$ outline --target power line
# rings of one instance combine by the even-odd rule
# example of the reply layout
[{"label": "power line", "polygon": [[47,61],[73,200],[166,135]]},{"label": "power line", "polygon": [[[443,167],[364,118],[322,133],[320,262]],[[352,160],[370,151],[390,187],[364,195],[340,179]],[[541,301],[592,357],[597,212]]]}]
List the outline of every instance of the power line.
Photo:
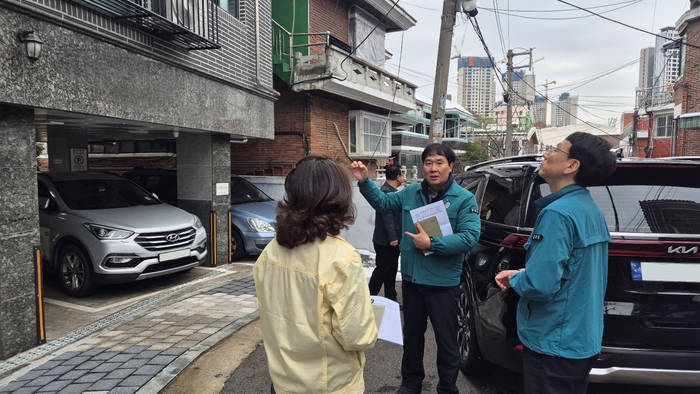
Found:
[{"label": "power line", "polygon": [[[588,15],[572,17],[536,17],[529,15],[520,15],[509,13],[505,13],[496,9],[481,8],[487,11],[503,14],[514,17],[521,18],[536,20],[568,20],[583,19],[592,17],[594,15]],[[604,11],[599,13],[602,14],[613,12],[630,6],[643,0],[635,0],[630,4],[626,4],[619,7]],[[539,12],[536,10],[532,10],[529,12]],[[574,10],[568,10],[571,11],[576,11]]]},{"label": "power line", "polygon": [[681,39],[675,40],[668,40],[668,37],[638,28],[610,18],[606,17],[594,12],[567,2],[563,0],[556,0],[565,4],[578,9],[589,13],[593,15],[609,21],[629,28],[644,33],[648,34],[665,39],[666,40],[675,42],[679,44],[689,46],[700,50],[700,46],[699,46],[685,42]]}]

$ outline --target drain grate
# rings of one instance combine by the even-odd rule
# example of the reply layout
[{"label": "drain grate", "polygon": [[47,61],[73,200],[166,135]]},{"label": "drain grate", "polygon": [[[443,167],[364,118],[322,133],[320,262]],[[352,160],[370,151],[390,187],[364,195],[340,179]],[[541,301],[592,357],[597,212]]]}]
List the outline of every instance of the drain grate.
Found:
[{"label": "drain grate", "polygon": [[36,359],[51,353],[55,350],[77,341],[118,321],[126,317],[190,287],[214,276],[220,275],[222,271],[231,269],[223,267],[204,275],[196,280],[181,285],[125,309],[80,329],[74,331],[58,339],[47,343],[0,363],[0,374],[4,373],[26,364]]}]

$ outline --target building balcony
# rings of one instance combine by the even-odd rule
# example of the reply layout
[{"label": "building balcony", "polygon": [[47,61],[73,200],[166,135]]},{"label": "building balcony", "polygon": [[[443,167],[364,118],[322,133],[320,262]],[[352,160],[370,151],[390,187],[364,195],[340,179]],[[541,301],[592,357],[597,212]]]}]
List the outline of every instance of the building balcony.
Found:
[{"label": "building balcony", "polygon": [[190,50],[220,48],[218,41],[219,31],[218,8],[218,0],[73,0],[74,2],[133,27],[146,32],[182,48]]},{"label": "building balcony", "polygon": [[636,108],[643,108],[648,109],[674,103],[674,96],[673,87],[660,86],[652,88],[636,90]]}]

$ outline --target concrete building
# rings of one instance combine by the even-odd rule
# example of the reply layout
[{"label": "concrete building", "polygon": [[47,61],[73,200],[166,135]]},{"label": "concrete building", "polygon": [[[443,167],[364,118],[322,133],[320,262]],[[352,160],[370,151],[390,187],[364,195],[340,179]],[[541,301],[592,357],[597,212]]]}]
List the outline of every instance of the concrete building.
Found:
[{"label": "concrete building", "polygon": [[[535,89],[536,79],[534,74],[526,74],[524,70],[521,70],[513,72],[511,86],[512,95],[511,99],[513,105],[523,105],[527,106],[529,103],[533,103],[535,99]],[[502,81],[505,87],[507,84],[507,73],[502,73]]]},{"label": "concrete building", "polygon": [[654,57],[655,50],[654,46],[648,48],[644,48],[640,50],[640,58],[638,82],[637,89],[649,89],[653,87],[654,75],[654,65],[655,55]]},{"label": "concrete building", "polygon": [[[409,169],[416,165],[418,178],[423,178],[421,153],[428,144],[430,129],[430,116],[432,112],[432,99],[416,92],[416,110],[403,114],[391,115],[394,126],[392,133],[392,151],[393,163],[401,166],[405,166]],[[473,115],[465,108],[448,98],[445,107],[445,131],[442,141],[453,149],[457,155],[465,153],[467,144],[473,141],[473,131],[477,123]]]},{"label": "concrete building", "polygon": [[249,141],[245,144],[232,145],[232,171],[240,174],[274,176],[285,176],[298,160],[310,154],[326,154],[340,161],[359,160],[366,161],[371,171],[387,164],[392,153],[391,134],[393,123],[390,115],[412,111],[416,108],[415,93],[416,85],[384,70],[386,34],[403,31],[414,26],[417,21],[391,0],[338,2],[334,0],[272,0],[272,16],[274,88],[281,93],[274,109],[274,141]]},{"label": "concrete building", "polygon": [[553,103],[551,117],[551,127],[561,127],[575,124],[577,123],[578,103],[578,96],[572,96],[568,93],[562,93],[559,97],[557,102]]},{"label": "concrete building", "polygon": [[536,95],[532,107],[532,116],[533,126],[539,128],[546,128],[546,121],[548,102],[545,97],[540,95]]},{"label": "concrete building", "polygon": [[[208,255],[227,262],[229,194],[219,193],[218,184],[229,184],[231,142],[273,138],[273,106],[278,94],[273,90],[272,71],[271,0],[194,0],[183,3],[155,0],[146,2],[126,0],[3,0],[0,4],[0,22],[4,35],[0,42],[0,164],[0,249],[3,253],[0,262],[0,359],[6,359],[40,343],[34,247],[41,242],[38,214],[36,142],[47,142],[49,170],[56,171],[91,169],[94,161],[116,153],[142,158],[172,156],[178,168],[179,206],[199,216],[209,230],[210,211],[216,213],[218,233],[209,235],[216,246]],[[41,42],[41,53],[34,51]]]},{"label": "concrete building", "polygon": [[479,57],[469,56],[458,59],[458,87],[457,102],[473,114],[484,117],[488,116],[495,105],[496,82],[492,59],[485,57]]},{"label": "concrete building", "polygon": [[653,87],[661,87],[674,84],[679,76],[680,68],[679,61],[680,47],[674,41],[678,39],[679,35],[674,27],[667,27],[660,29],[659,35],[664,37],[656,37],[653,72],[654,70],[654,76]]}]

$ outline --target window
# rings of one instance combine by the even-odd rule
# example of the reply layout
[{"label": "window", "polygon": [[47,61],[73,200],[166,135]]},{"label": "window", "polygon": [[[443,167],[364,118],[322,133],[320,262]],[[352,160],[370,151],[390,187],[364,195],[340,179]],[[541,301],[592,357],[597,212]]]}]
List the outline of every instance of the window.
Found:
[{"label": "window", "polygon": [[364,156],[369,157],[388,157],[391,153],[391,120],[383,116],[362,111],[350,111],[349,116],[349,139],[350,153],[360,157]]},{"label": "window", "polygon": [[239,0],[219,0],[219,6],[230,14],[237,18],[239,17]]},{"label": "window", "polygon": [[671,137],[673,130],[672,131],[673,125],[673,114],[657,116],[655,118],[656,127],[655,128],[656,132],[656,136],[661,138],[666,137]]}]

